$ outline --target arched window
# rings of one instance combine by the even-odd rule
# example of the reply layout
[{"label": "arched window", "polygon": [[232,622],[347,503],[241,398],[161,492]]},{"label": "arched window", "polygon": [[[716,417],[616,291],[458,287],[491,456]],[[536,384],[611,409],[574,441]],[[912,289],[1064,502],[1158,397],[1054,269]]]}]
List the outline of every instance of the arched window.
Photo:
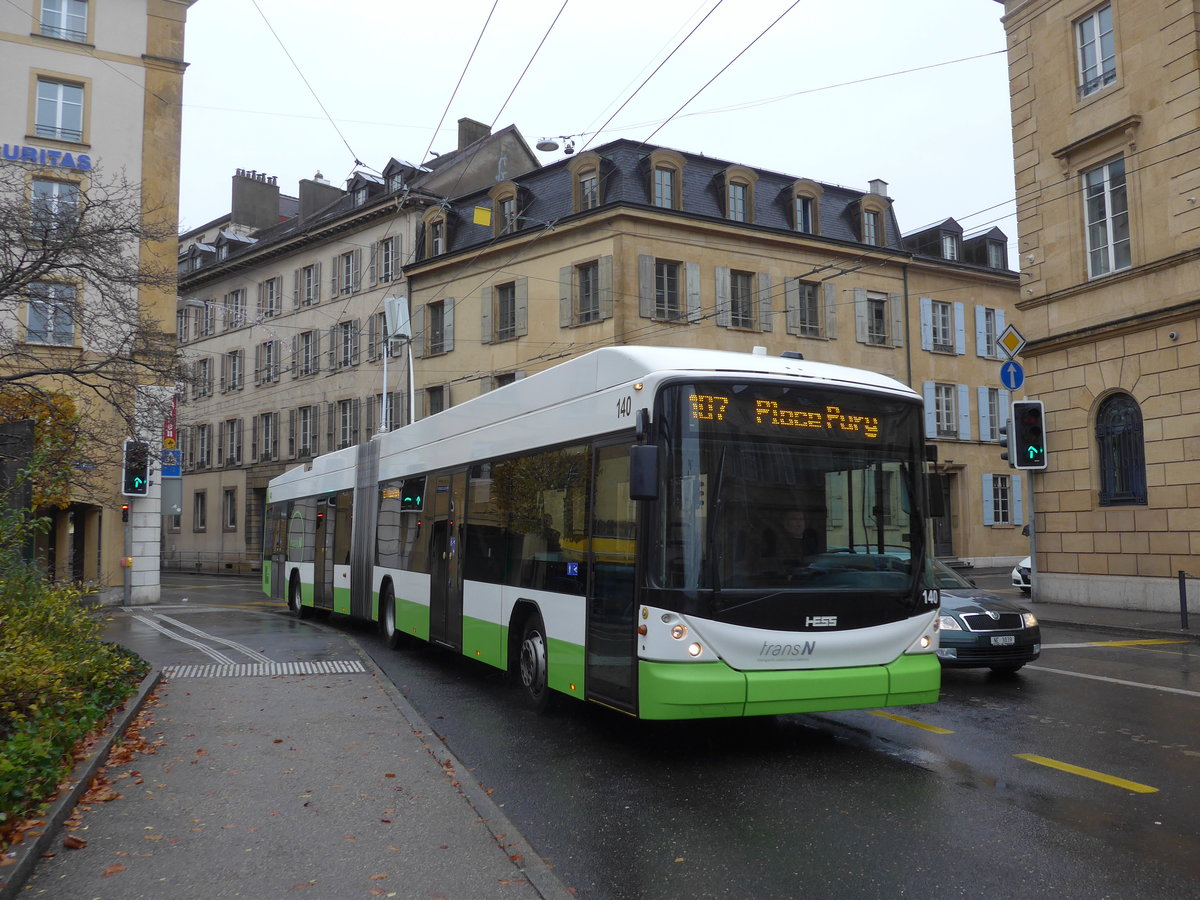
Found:
[{"label": "arched window", "polygon": [[1100,483],[1099,501],[1101,506],[1130,505],[1145,505],[1147,500],[1143,423],[1139,406],[1132,396],[1120,392],[1107,398],[1101,404],[1097,413],[1096,428]]}]

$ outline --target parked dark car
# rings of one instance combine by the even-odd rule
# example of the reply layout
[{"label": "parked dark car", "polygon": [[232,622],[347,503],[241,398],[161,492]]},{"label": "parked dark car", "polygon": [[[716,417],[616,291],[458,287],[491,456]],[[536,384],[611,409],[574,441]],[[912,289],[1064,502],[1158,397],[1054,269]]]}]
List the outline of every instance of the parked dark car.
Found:
[{"label": "parked dark car", "polygon": [[995,672],[1013,673],[1040,655],[1040,631],[1035,614],[1022,606],[998,595],[978,588],[969,580],[934,558],[931,562],[930,576],[932,585],[940,589],[941,594],[939,658],[944,667],[986,667]]}]

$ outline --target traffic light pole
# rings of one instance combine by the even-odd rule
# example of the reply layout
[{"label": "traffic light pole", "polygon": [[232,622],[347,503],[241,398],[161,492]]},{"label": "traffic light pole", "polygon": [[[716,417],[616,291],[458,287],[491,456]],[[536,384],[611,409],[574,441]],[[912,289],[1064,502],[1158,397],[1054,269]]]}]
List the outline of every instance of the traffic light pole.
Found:
[{"label": "traffic light pole", "polygon": [[[122,569],[124,569],[122,606],[131,606],[132,580],[132,566],[127,564],[132,555],[132,522],[127,520],[124,524],[124,556]],[[128,518],[132,520],[132,509]]]}]

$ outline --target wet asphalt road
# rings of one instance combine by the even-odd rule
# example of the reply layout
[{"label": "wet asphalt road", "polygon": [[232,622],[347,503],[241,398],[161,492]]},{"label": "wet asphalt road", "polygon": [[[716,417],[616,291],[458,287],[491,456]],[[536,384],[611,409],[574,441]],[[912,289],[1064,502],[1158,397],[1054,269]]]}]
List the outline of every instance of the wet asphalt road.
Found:
[{"label": "wet asphalt road", "polygon": [[[1200,684],[1189,677],[1200,651],[1196,644],[1116,646],[1113,635],[1043,628],[1043,658],[1011,678],[998,678],[983,670],[947,671],[940,704],[887,711],[903,721],[864,711],[724,722],[646,723],[574,702],[552,716],[536,716],[496,670],[430,647],[389,652],[368,626],[336,616],[325,622],[297,622],[242,580],[180,579],[163,597],[188,595],[188,608],[162,611],[201,630],[254,647],[274,659],[318,659],[333,652],[337,635],[351,635],[396,683],[565,883],[584,898],[933,896],[937,897],[1200,897]],[[156,662],[206,662],[200,652],[121,615],[110,632]]]}]

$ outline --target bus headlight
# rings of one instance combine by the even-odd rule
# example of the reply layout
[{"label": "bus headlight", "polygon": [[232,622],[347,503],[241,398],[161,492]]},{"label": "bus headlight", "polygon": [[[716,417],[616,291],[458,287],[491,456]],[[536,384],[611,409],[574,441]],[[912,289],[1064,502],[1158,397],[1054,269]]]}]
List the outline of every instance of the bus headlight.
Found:
[{"label": "bus headlight", "polygon": [[671,629],[671,636],[677,640],[682,640],[687,636],[688,632],[687,626],[682,624],[676,624]]},{"label": "bus headlight", "polygon": [[702,646],[697,642],[692,642],[687,649],[689,654],[693,657],[699,657],[703,650]]}]

